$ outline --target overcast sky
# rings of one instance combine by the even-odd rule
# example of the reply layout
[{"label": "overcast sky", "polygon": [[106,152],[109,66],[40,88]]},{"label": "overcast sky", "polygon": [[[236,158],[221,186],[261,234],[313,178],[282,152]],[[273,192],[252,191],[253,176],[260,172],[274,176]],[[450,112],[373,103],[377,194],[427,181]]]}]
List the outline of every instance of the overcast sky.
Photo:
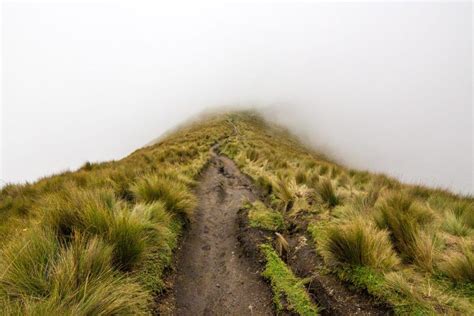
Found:
[{"label": "overcast sky", "polygon": [[78,167],[86,161],[99,161],[121,158],[179,123],[208,108],[218,106],[259,107],[276,120],[288,126],[314,146],[327,152],[348,166],[385,172],[407,181],[451,188],[456,192],[473,193],[472,32],[472,10],[470,2],[424,3],[378,3],[222,4],[172,6],[141,4],[135,7],[110,2],[81,4],[16,4],[7,2],[2,5],[2,173],[0,177],[5,182],[31,181],[48,174]]}]

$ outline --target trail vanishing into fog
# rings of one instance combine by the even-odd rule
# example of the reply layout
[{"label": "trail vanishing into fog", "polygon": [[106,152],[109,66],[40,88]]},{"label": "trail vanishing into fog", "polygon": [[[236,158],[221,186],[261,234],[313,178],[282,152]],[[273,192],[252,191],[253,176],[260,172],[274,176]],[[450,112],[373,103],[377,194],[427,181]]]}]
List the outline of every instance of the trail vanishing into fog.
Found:
[{"label": "trail vanishing into fog", "polygon": [[238,234],[237,213],[245,200],[255,201],[256,197],[252,190],[250,181],[238,169],[234,162],[227,158],[213,153],[209,166],[202,175],[197,190],[199,204],[189,230],[178,254],[177,274],[175,286],[176,310],[176,315],[273,315],[271,289],[262,279],[258,265],[245,256],[241,249],[237,238]]}]

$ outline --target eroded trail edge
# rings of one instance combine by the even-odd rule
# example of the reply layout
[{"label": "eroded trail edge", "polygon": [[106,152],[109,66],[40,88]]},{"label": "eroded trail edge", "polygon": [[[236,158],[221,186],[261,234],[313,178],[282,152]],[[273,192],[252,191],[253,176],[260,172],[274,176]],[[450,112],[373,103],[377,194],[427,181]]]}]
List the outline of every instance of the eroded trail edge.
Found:
[{"label": "eroded trail edge", "polygon": [[234,162],[225,157],[213,154],[209,166],[203,173],[197,189],[199,203],[190,228],[177,255],[177,273],[174,287],[175,305],[175,315],[273,315],[272,295],[268,284],[264,282],[260,274],[259,266],[244,255],[239,245],[237,215],[239,209],[245,200],[254,201],[256,197],[252,190],[250,180],[240,173]]}]

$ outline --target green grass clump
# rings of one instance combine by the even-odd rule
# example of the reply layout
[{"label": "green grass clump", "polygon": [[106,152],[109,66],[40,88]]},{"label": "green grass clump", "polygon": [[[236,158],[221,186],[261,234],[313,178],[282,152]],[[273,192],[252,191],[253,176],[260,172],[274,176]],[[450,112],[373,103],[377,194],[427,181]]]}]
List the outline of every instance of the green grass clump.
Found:
[{"label": "green grass clump", "polygon": [[359,195],[354,198],[353,205],[357,211],[365,211],[369,210],[374,206],[377,201],[379,197],[379,190],[375,189],[371,189],[373,190],[369,190],[366,194]]},{"label": "green grass clump", "polygon": [[162,201],[169,210],[177,213],[189,218],[197,204],[196,198],[185,184],[181,182],[162,175],[148,175],[139,180],[132,188],[134,194],[138,201],[147,202]]},{"label": "green grass clump", "polygon": [[288,184],[284,178],[283,177],[279,177],[277,181],[276,180],[273,186],[274,188],[274,195],[276,196],[278,203],[279,208],[284,211],[288,211],[292,208],[295,201],[295,197],[290,189]]},{"label": "green grass clump", "polygon": [[19,242],[12,243],[3,251],[0,266],[3,272],[0,276],[0,302],[5,311],[36,315],[51,315],[59,312],[83,315],[145,314],[150,300],[148,293],[130,279],[120,275],[113,269],[112,260],[113,248],[96,237],[88,238],[75,232],[68,245],[59,243],[54,233],[46,230],[32,232]]},{"label": "green grass clump", "polygon": [[298,279],[280,258],[273,248],[269,245],[262,245],[261,249],[265,256],[267,263],[264,271],[262,274],[265,278],[269,279],[271,283],[274,296],[274,300],[277,310],[281,311],[283,308],[282,300],[285,300],[288,304],[287,308],[301,315],[318,315],[318,308],[311,300],[304,286],[304,280]]},{"label": "green grass clump", "polygon": [[466,236],[470,234],[472,230],[471,229],[468,225],[466,225],[462,217],[457,216],[455,212],[451,211],[447,211],[445,215],[445,220],[443,223],[443,229],[447,232],[455,236],[465,237]]},{"label": "green grass clump", "polygon": [[254,161],[254,162],[258,160],[259,156],[258,152],[254,149],[248,149],[246,152],[247,157],[250,161]]},{"label": "green grass clump", "polygon": [[316,188],[316,191],[322,202],[326,204],[331,208],[335,207],[336,206],[341,203],[341,199],[340,198],[336,193],[333,187],[332,182],[328,179],[323,179]]},{"label": "green grass clump", "polygon": [[147,247],[145,252],[142,256],[141,261],[136,268],[138,278],[143,285],[153,293],[160,293],[164,286],[162,279],[164,268],[171,264],[173,251],[177,245],[178,239],[182,229],[181,222],[174,216],[167,212],[162,202],[155,202],[151,204],[137,204],[132,211],[132,216],[143,221],[148,222],[147,229],[146,241]]},{"label": "green grass clump", "polygon": [[269,195],[272,194],[273,190],[273,184],[271,180],[265,177],[261,176],[260,176],[256,179],[256,183],[259,188],[264,192]]},{"label": "green grass clump", "polygon": [[66,310],[71,310],[80,315],[86,315],[141,314],[145,314],[150,300],[149,294],[129,278],[119,275],[113,268],[113,248],[97,238],[88,239],[77,235],[74,241],[69,247],[63,249],[51,270],[52,292],[44,303],[40,304],[41,307],[52,306],[56,308],[60,306]]},{"label": "green grass clump", "polygon": [[33,203],[33,198],[37,195],[37,191],[35,189],[32,185],[27,183],[28,184],[18,185],[8,184],[4,186],[1,190],[0,209],[0,216],[6,216],[4,215],[12,216],[16,215],[23,216],[28,214],[30,210]]},{"label": "green grass clump", "polygon": [[453,252],[447,254],[444,261],[440,263],[440,268],[442,272],[457,282],[463,283],[464,282],[474,282],[474,250],[472,245],[463,245],[460,252]]},{"label": "green grass clump", "polygon": [[252,227],[263,229],[271,231],[281,231],[285,226],[284,219],[281,213],[267,207],[260,201],[256,201],[253,203],[248,205],[249,211],[248,216],[251,228]]},{"label": "green grass clump", "polygon": [[85,190],[71,187],[61,195],[53,195],[48,200],[48,207],[44,207],[45,215],[43,220],[44,225],[52,229],[60,240],[67,242],[71,239],[74,232],[79,232],[86,235],[99,236],[113,245],[113,261],[115,266],[121,270],[130,271],[134,265],[139,263],[146,248],[146,236],[150,234],[150,227],[154,224],[144,219],[133,215],[126,205],[117,201],[111,190]]},{"label": "green grass clump", "polygon": [[471,199],[471,201],[467,200],[466,201],[460,200],[462,201],[458,201],[453,205],[452,209],[453,211],[460,220],[467,226],[472,229],[474,229],[474,203]]},{"label": "green grass clump", "polygon": [[50,291],[50,283],[48,279],[48,272],[52,261],[56,259],[59,248],[59,244],[54,233],[48,230],[37,230],[35,229],[22,238],[15,239],[3,248],[0,257],[0,295],[12,298],[20,298],[24,296],[29,295],[36,297],[45,297]]},{"label": "green grass clump", "polygon": [[129,271],[140,262],[146,249],[146,237],[149,224],[131,215],[128,210],[124,210],[114,218],[115,219],[109,229],[108,238],[113,245],[113,262],[116,267],[122,270]]},{"label": "green grass clump", "polygon": [[392,248],[388,233],[378,229],[368,221],[361,218],[355,218],[349,222],[342,224],[334,224],[327,228],[325,239],[321,246],[324,257],[329,264],[344,265],[348,264],[352,265],[368,266],[385,270],[389,270],[399,264],[399,259]]},{"label": "green grass clump", "polygon": [[308,181],[308,177],[306,172],[305,171],[305,170],[300,169],[296,172],[295,176],[295,180],[297,184],[306,184]]},{"label": "green grass clump", "polygon": [[416,292],[416,288],[413,287],[413,284],[407,282],[405,278],[399,273],[394,271],[384,274],[370,267],[357,266],[353,267],[346,267],[337,271],[337,275],[343,280],[352,283],[358,288],[365,290],[378,300],[389,303],[392,307],[395,315],[431,315],[435,314],[435,309],[426,301],[422,301],[422,295]]},{"label": "green grass clump", "polygon": [[434,216],[431,211],[419,204],[415,203],[411,197],[399,193],[388,196],[382,204],[378,208],[379,214],[376,218],[380,227],[385,228],[389,230],[396,249],[403,255],[405,259],[416,264],[427,271],[433,272],[433,260],[436,238],[434,234],[429,229],[425,229],[426,225],[433,221]]},{"label": "green grass clump", "polygon": [[43,224],[49,227],[61,238],[67,239],[71,237],[73,231],[81,231],[93,234],[103,234],[107,233],[114,219],[114,209],[118,207],[118,203],[112,191],[107,189],[88,190],[80,189],[72,185],[68,185],[64,191],[47,196],[40,205],[41,210],[44,215]]}]

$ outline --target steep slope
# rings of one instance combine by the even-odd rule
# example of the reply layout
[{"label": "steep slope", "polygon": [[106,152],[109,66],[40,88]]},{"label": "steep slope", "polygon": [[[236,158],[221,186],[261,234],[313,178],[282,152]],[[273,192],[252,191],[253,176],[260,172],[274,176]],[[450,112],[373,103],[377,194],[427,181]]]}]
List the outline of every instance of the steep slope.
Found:
[{"label": "steep slope", "polygon": [[386,176],[345,168],[306,148],[284,130],[266,122],[253,113],[229,113],[206,118],[169,135],[157,143],[139,150],[119,161],[87,164],[78,170],[49,177],[32,184],[5,186],[0,193],[0,313],[5,314],[148,314],[152,313],[177,314],[196,313],[233,314],[252,313],[257,315],[279,313],[308,315],[321,314],[469,314],[474,308],[474,200],[444,191],[403,184]]}]

